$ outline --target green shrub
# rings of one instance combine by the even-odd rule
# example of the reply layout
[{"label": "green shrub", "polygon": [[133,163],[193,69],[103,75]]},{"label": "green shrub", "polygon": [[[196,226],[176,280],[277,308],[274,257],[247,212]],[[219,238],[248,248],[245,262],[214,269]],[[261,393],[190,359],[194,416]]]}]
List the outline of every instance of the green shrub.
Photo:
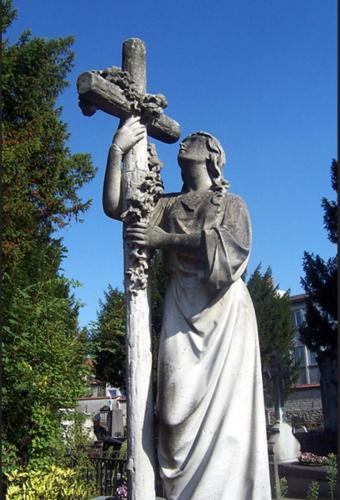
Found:
[{"label": "green shrub", "polygon": [[9,484],[6,497],[7,500],[80,500],[87,500],[96,494],[91,485],[82,480],[77,470],[73,469],[65,469],[52,465],[52,466],[30,471],[16,470],[7,474],[8,484]]},{"label": "green shrub", "polygon": [[286,498],[286,496],[288,492],[288,482],[286,478],[284,477],[283,477],[279,479],[279,498],[280,500]]},{"label": "green shrub", "polygon": [[337,457],[334,453],[330,453],[328,456],[327,479],[328,484],[330,493],[330,499],[333,500],[336,498],[335,491],[336,491],[337,477]]},{"label": "green shrub", "polygon": [[307,495],[307,500],[316,500],[318,499],[319,491],[319,486],[318,482],[314,481],[310,484]]},{"label": "green shrub", "polygon": [[127,448],[128,444],[126,439],[122,444],[119,451],[119,459],[126,460],[127,456]]},{"label": "green shrub", "polygon": [[2,443],[2,469],[3,473],[6,473],[16,469],[19,467],[19,459],[17,455],[17,451],[16,447],[4,439]]}]

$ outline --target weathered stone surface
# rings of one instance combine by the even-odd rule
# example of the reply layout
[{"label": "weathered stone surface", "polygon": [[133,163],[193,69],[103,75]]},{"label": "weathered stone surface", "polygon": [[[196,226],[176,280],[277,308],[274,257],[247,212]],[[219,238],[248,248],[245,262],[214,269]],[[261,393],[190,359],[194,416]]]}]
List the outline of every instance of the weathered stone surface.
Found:
[{"label": "weathered stone surface", "polygon": [[228,184],[222,177],[224,154],[220,143],[209,134],[200,132],[183,141],[178,158],[184,183],[183,192],[161,197],[155,208],[151,222],[158,230],[149,229],[152,244],[167,248],[167,265],[172,276],[166,298],[159,350],[159,379],[157,408],[159,425],[159,445],[158,452],[161,474],[168,499],[194,500],[231,498],[235,500],[246,499],[267,500],[271,498],[269,479],[262,382],[255,313],[249,294],[241,277],[247,265],[250,248],[251,232],[247,208],[241,198],[226,192]]},{"label": "weathered stone surface", "polygon": [[163,142],[169,143],[173,143],[177,141],[180,135],[180,127],[178,123],[163,113],[163,107],[167,104],[165,98],[162,96],[146,94],[135,90],[137,87],[136,82],[130,83],[130,87],[123,88],[112,81],[107,79],[102,76],[101,72],[90,71],[81,74],[78,78],[77,83],[77,87],[80,100],[80,107],[85,115],[90,116],[94,114],[98,109],[117,117],[125,119],[132,114],[140,114],[146,123],[148,135]]},{"label": "weathered stone surface", "polygon": [[124,437],[124,422],[123,411],[122,409],[113,407],[112,409],[111,420],[111,427],[112,427],[111,431],[111,435],[114,437]]},{"label": "weathered stone surface", "polygon": [[[153,406],[152,383],[151,331],[149,310],[150,306],[150,296],[149,283],[133,294],[130,288],[130,277],[125,273],[134,266],[134,258],[125,240],[124,248],[125,285],[126,299],[126,338],[127,372],[128,433],[128,461],[127,465],[128,475],[129,500],[155,500],[154,457]],[[125,155],[123,175],[124,195],[123,208],[126,213],[134,197],[134,193],[145,178],[148,171],[146,136]],[[146,71],[145,46],[143,42],[137,39],[130,39],[123,43],[123,70],[128,70],[139,92],[144,93],[146,85]],[[145,261],[148,262],[148,254],[145,254]]]},{"label": "weathered stone surface", "polygon": [[127,117],[131,112],[131,107],[129,102],[120,88],[109,81],[101,77],[98,73],[92,72],[85,72],[80,75],[77,80],[77,89],[80,97],[92,107],[92,115],[98,108],[114,116],[123,116]]},{"label": "weathered stone surface", "polygon": [[[171,277],[165,305],[159,352],[157,413],[159,425],[158,452],[160,471],[168,500],[199,500],[203,498],[243,500],[247,498],[270,500],[270,490],[261,367],[255,314],[249,294],[241,278],[249,258],[251,234],[248,212],[243,199],[227,192],[228,182],[221,176],[225,156],[220,142],[208,133],[198,132],[185,139],[181,145],[178,159],[184,184],[182,193],[160,196],[150,216],[126,226],[127,260],[136,251],[141,254],[151,248],[166,248],[168,255],[167,262]],[[127,163],[130,148],[141,140],[141,127],[133,120],[124,124],[117,132],[114,139],[115,150],[125,154],[125,174],[131,174],[126,184],[133,185],[137,162]],[[138,317],[128,310],[128,320],[136,322],[127,336],[132,343],[139,341]],[[119,199],[119,193],[109,181],[103,193],[113,206],[117,207],[117,200],[111,198],[114,191]],[[120,182],[117,172],[117,164],[108,162],[109,180],[112,170],[116,172],[115,182]],[[135,203],[131,205],[131,217],[141,213],[142,207]],[[143,374],[138,378],[134,364],[129,362],[129,368],[133,374],[132,380],[143,380]],[[135,307],[134,312],[142,316],[142,307]],[[139,300],[138,293],[129,304]],[[122,218],[127,213],[123,206]],[[133,393],[133,385],[128,390]]]},{"label": "weathered stone surface", "polygon": [[[116,144],[116,151],[110,150],[104,185],[104,209],[110,217],[124,219],[124,234],[131,223],[147,219],[159,191],[158,168],[155,152],[149,145],[149,155],[145,132],[146,127],[149,134],[165,142],[173,142],[178,139],[180,132],[178,123],[164,115],[163,110],[167,104],[164,96],[158,95],[154,96],[146,93],[146,52],[144,43],[138,39],[130,39],[123,43],[123,69],[112,67],[102,71],[92,71],[80,75],[77,83],[80,100],[80,107],[85,115],[92,116],[98,108],[121,119],[121,125],[132,116],[140,116],[138,129],[140,136],[124,153],[124,169],[120,171],[123,150]],[[124,246],[126,305],[126,344],[128,373],[127,380],[128,415],[128,464],[129,500],[155,500],[154,461],[153,402],[151,380],[151,372],[150,295],[148,270],[149,252],[125,241]],[[114,200],[116,191],[118,199]],[[118,192],[122,186],[122,193]]]},{"label": "weathered stone surface", "polygon": [[[145,68],[142,43],[133,39],[130,43],[131,55],[124,58],[123,74],[113,68],[105,70],[105,76],[120,84],[125,98],[130,90],[131,78],[137,87],[132,89],[132,99],[142,117],[141,124],[134,119],[128,120],[117,130],[109,155],[104,186],[104,208],[111,217],[126,220],[124,230],[126,270],[130,271],[147,262],[149,249],[165,249],[168,255],[167,262],[171,278],[166,298],[159,352],[157,413],[159,422],[158,455],[162,479],[168,500],[220,500],[224,498],[235,500],[267,500],[271,499],[260,356],[255,313],[248,291],[241,277],[248,263],[251,241],[250,222],[246,206],[241,198],[228,192],[229,183],[221,176],[225,157],[223,149],[218,140],[206,132],[198,132],[186,138],[181,145],[178,157],[183,183],[183,192],[161,196],[151,188],[158,183],[156,175],[147,195],[157,194],[146,199],[148,209],[145,214],[142,199],[145,184],[152,169],[148,168],[143,113],[155,117],[164,103],[162,96],[152,97],[145,95]],[[140,476],[142,466],[148,466],[141,457],[149,443],[152,406],[146,392],[150,378],[150,336],[145,322],[149,315],[149,293],[141,278],[149,275],[145,267],[137,276],[132,272],[127,274],[127,327],[129,415],[130,424],[129,443],[130,498],[137,500],[151,499],[150,481]],[[124,156],[124,170],[120,173],[120,161]],[[147,371],[141,370],[145,358]],[[146,101],[147,109],[139,109]],[[147,99],[137,97],[135,91]]]},{"label": "weathered stone surface", "polygon": [[[293,390],[288,396],[284,403],[284,413],[285,421],[293,427],[293,430],[298,428],[304,426],[309,430],[323,427],[323,422],[322,405],[320,393],[320,387],[314,387],[308,388],[307,388]],[[275,412],[274,408],[268,408],[271,425],[275,423]]]}]

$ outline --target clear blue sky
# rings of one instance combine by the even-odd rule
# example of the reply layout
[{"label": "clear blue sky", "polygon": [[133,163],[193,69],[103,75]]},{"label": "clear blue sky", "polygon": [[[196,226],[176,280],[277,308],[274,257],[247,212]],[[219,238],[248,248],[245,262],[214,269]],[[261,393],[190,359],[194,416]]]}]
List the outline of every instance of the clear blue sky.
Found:
[{"label": "clear blue sky", "polygon": [[[336,251],[328,241],[323,227],[321,201],[322,196],[335,198],[330,186],[330,163],[336,154],[336,0],[182,0],[119,0],[59,0],[55,2],[43,0],[13,0],[19,16],[9,34],[12,41],[26,28],[32,29],[33,35],[51,38],[75,35],[75,66],[69,76],[70,86],[58,101],[63,107],[63,119],[68,125],[71,134],[69,144],[72,152],[90,152],[98,171],[96,178],[82,192],[83,198],[93,198],[93,203],[82,224],[74,224],[62,234],[69,253],[63,264],[65,276],[81,281],[84,285],[75,293],[84,304],[79,321],[83,325],[96,318],[98,303],[109,283],[121,289],[123,284],[122,241],[120,223],[107,218],[102,211],[101,198],[103,176],[108,148],[118,120],[98,111],[91,119],[82,115],[77,103],[76,80],[81,72],[121,64],[121,46],[124,39],[137,36],[147,43],[148,75],[148,92],[165,94],[169,103],[167,114],[181,123],[182,137],[195,130],[207,130],[221,140],[229,159],[224,174],[231,182],[231,191],[243,197],[249,206],[253,225],[253,247],[248,274],[261,262],[263,270],[271,265],[275,282],[282,289],[290,289],[292,294],[301,293],[302,256],[305,249],[329,258]],[[178,144],[166,145],[155,141],[164,166],[162,175],[167,192],[180,190],[181,182],[176,159]]]}]

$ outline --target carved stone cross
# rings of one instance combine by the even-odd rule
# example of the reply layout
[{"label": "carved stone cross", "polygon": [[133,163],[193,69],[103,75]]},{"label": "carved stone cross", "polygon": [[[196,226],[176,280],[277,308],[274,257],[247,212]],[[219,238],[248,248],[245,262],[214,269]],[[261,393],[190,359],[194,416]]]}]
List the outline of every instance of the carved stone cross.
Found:
[{"label": "carved stone cross", "polygon": [[92,115],[99,109],[119,118],[124,119],[132,115],[140,115],[146,126],[148,135],[165,143],[173,143],[178,140],[180,133],[179,123],[162,113],[162,108],[168,106],[165,97],[159,94],[154,95],[145,93],[146,80],[145,47],[143,41],[136,39],[130,39],[123,43],[123,69],[114,66],[100,71],[91,71],[83,73],[78,77],[77,86],[81,107],[84,114],[88,116]]},{"label": "carved stone cross", "polygon": [[[148,271],[148,251],[128,247],[125,241],[124,249],[126,312],[127,397],[128,401],[128,480],[129,500],[155,500],[154,474],[153,405],[151,375],[152,370],[150,312],[150,291]],[[132,115],[140,116],[148,135],[167,143],[177,142],[180,134],[179,124],[165,115],[162,110],[167,104],[164,96],[146,94],[146,52],[144,43],[138,39],[129,39],[123,43],[123,60],[122,69],[113,67],[100,71],[92,71],[81,74],[78,79],[77,84],[81,109],[85,115],[90,116],[98,109],[124,120]],[[123,178],[124,192],[124,226],[137,220],[146,220],[151,212],[154,201],[153,195],[148,193],[147,187],[152,179],[158,179],[154,171],[157,166],[154,150],[148,148],[146,139],[136,144],[124,158]],[[151,186],[150,193],[158,192]]]}]

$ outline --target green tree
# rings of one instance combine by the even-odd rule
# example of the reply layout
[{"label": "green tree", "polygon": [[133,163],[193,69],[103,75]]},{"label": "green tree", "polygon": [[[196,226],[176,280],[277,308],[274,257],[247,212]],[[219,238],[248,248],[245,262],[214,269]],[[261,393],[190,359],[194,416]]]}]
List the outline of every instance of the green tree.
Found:
[{"label": "green tree", "polygon": [[[88,209],[90,202],[81,200],[77,190],[94,177],[95,172],[88,154],[72,154],[67,146],[69,136],[66,124],[61,121],[61,108],[56,107],[57,99],[67,84],[66,77],[71,67],[74,55],[71,50],[72,38],[49,40],[34,37],[26,30],[12,46],[4,36],[2,44],[2,78],[3,158],[4,166],[2,178],[3,206],[2,264],[3,278],[2,282],[3,370],[3,433],[7,465],[16,458],[24,464],[56,458],[61,442],[59,408],[74,408],[76,399],[82,392],[84,369],[82,362],[86,348],[86,338],[77,325],[78,307],[71,293],[70,283],[61,275],[60,266],[66,251],[61,238],[55,236],[55,231],[76,220]],[[6,31],[17,15],[10,0],[4,0],[2,4],[2,31]]]},{"label": "green tree", "polygon": [[169,276],[166,270],[166,251],[157,251],[152,259],[151,284],[151,323],[152,345],[152,357],[153,361],[152,366],[152,372],[154,398],[156,398],[157,392],[157,372],[158,358],[159,340],[161,332],[164,307],[165,296],[169,281]]},{"label": "green tree", "polygon": [[[113,288],[110,284],[108,289],[104,294],[104,300],[100,302],[100,307],[97,316],[97,320],[90,325],[89,331],[89,335],[96,366],[96,375],[99,380],[119,387],[125,389],[125,297],[123,292]],[[154,393],[156,393],[157,365],[159,338],[162,322],[164,300],[168,279],[167,273],[164,269],[164,257],[162,252],[157,252],[154,256],[151,263],[151,325],[153,364],[153,377]]]},{"label": "green tree", "polygon": [[12,296],[12,303],[3,328],[4,338],[3,368],[4,372],[3,402],[4,428],[7,445],[13,448],[22,465],[52,462],[63,453],[61,417],[60,409],[73,409],[77,398],[83,394],[87,368],[83,363],[86,345],[77,326],[78,306],[68,292],[69,283],[61,277],[45,281],[41,281],[23,289],[17,287]]},{"label": "green tree", "polygon": [[90,325],[90,336],[96,368],[96,375],[99,380],[120,388],[125,389],[125,308],[124,293],[113,288],[109,285],[108,290],[104,292],[104,301],[100,301],[100,307],[97,316],[97,320]]},{"label": "green tree", "polygon": [[[337,336],[337,254],[326,261],[318,255],[312,253],[304,252],[303,263],[304,277],[300,280],[307,295],[305,323],[300,327],[300,337],[310,350],[316,353],[321,375],[320,381],[323,406],[325,427],[334,431],[336,422],[336,396],[337,390],[336,372]],[[329,240],[333,243],[337,243],[337,203],[323,198],[322,205],[324,212],[324,226],[327,231]],[[338,166],[337,161],[333,160],[331,166],[331,179],[332,187],[336,192],[337,186],[337,174]]]},{"label": "green tree", "polygon": [[[66,124],[61,121],[61,108],[56,108],[57,98],[67,85],[66,76],[72,66],[74,56],[70,48],[73,42],[73,37],[53,40],[32,37],[28,30],[20,36],[18,41],[11,46],[6,38],[3,42],[2,92],[3,102],[2,112],[3,124],[3,151],[4,167],[2,179],[3,200],[3,243],[4,271],[10,268],[13,282],[15,276],[20,283],[31,283],[32,273],[39,274],[41,266],[36,266],[36,251],[40,246],[54,252],[54,256],[48,255],[45,260],[40,253],[39,257],[45,270],[47,263],[55,258],[55,248],[61,249],[60,241],[51,239],[52,232],[67,225],[73,218],[79,219],[80,215],[86,211],[90,202],[81,200],[76,191],[93,178],[94,170],[88,154],[72,154],[67,146],[69,136]],[[13,20],[15,13],[11,7],[11,2],[7,1],[3,7],[5,19]],[[32,263],[29,267],[22,265],[24,261]],[[56,261],[52,273],[58,265],[58,257]]]},{"label": "green tree", "polygon": [[283,395],[287,395],[290,387],[296,379],[297,371],[292,355],[295,330],[292,317],[289,293],[281,293],[274,285],[270,266],[262,275],[259,265],[250,277],[247,286],[253,302],[257,318],[264,383],[264,388],[267,401],[271,403],[273,396],[273,386],[274,380],[273,375],[279,375]]}]

